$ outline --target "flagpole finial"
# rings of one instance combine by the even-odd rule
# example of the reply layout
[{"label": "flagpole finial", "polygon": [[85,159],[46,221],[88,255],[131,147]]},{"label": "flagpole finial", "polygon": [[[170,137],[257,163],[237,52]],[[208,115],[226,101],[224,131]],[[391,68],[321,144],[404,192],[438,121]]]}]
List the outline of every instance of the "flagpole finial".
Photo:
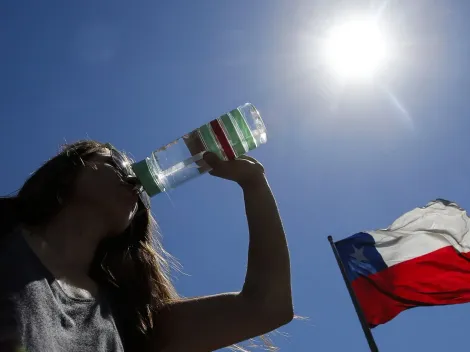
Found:
[{"label": "flagpole finial", "polygon": [[331,243],[333,243],[333,238],[330,234],[330,236],[328,236],[328,241]]}]

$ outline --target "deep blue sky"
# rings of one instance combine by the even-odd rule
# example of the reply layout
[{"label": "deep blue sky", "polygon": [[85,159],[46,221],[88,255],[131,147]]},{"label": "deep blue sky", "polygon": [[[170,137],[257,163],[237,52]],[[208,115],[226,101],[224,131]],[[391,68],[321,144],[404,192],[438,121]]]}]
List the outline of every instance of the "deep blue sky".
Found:
[{"label": "deep blue sky", "polygon": [[[392,0],[382,15],[397,45],[388,69],[372,84],[340,86],[318,63],[318,39],[336,16],[349,10],[368,11],[383,4],[378,1],[289,0],[187,1],[41,1],[1,0],[0,7],[0,127],[2,178],[1,195],[18,189],[26,177],[65,142],[85,138],[108,141],[142,159],[154,149],[248,100],[258,107],[268,127],[269,143],[251,154],[264,163],[285,224],[291,250],[293,289],[296,313],[311,318],[306,322],[294,322],[281,330],[291,336],[274,338],[283,351],[367,351],[367,346],[326,237],[332,234],[337,240],[358,231],[385,227],[404,212],[441,196],[470,209],[470,191],[468,95],[470,88],[469,2],[462,0]],[[153,210],[163,233],[165,247],[179,259],[188,275],[178,275],[176,286],[185,297],[238,290],[243,282],[248,238],[241,192],[236,185],[206,175],[166,195],[153,199]],[[470,322],[470,305],[413,309],[373,331],[381,351],[448,351],[469,348],[466,339]]]}]

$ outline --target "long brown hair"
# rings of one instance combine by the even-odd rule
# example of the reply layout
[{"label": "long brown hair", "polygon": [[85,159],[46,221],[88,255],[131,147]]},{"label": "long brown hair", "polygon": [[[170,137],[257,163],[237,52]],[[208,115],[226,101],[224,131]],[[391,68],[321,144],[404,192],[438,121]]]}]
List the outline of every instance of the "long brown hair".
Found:
[{"label": "long brown hair", "polygon": [[[120,332],[126,350],[137,350],[142,351],[151,350],[153,321],[159,309],[168,302],[177,300],[178,296],[170,279],[170,265],[172,258],[162,247],[156,223],[149,210],[141,209],[123,235],[103,240],[98,247],[91,267],[90,276],[104,289],[109,293],[111,305],[116,315]],[[64,146],[59,154],[49,160],[33,173],[15,195],[0,198],[0,238],[14,230],[17,226],[38,227],[45,226],[57,215],[70,196],[76,175],[85,162],[98,152],[106,148],[103,143],[86,140]]]}]

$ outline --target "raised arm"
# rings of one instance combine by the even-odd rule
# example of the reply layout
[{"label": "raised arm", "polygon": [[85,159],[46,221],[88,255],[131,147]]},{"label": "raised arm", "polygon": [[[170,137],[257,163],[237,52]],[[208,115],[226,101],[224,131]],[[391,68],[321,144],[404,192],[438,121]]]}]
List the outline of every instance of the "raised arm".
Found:
[{"label": "raised arm", "polygon": [[212,174],[216,176],[237,182],[243,190],[250,237],[248,255],[248,266],[244,285],[240,292],[182,300],[168,305],[159,313],[155,327],[157,351],[170,352],[210,352],[271,331],[291,321],[293,317],[290,277],[290,267],[287,243],[275,200],[265,176],[263,167],[254,159],[247,157],[228,162],[220,161],[213,153],[204,157],[206,161],[213,169]]}]

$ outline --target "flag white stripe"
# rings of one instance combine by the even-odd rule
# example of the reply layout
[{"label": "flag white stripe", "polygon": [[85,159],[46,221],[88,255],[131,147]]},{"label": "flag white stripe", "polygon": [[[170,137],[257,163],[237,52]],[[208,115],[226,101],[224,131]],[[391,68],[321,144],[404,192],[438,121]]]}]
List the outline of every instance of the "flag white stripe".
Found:
[{"label": "flag white stripe", "polygon": [[437,200],[430,203],[425,207],[421,208],[416,208],[400,217],[388,229],[373,231],[367,231],[375,240],[376,244],[376,248],[383,258],[387,266],[392,266],[400,263],[435,251],[448,246],[452,246],[458,251],[462,253],[470,252],[470,220],[465,210],[460,208],[457,204],[442,200]]}]

